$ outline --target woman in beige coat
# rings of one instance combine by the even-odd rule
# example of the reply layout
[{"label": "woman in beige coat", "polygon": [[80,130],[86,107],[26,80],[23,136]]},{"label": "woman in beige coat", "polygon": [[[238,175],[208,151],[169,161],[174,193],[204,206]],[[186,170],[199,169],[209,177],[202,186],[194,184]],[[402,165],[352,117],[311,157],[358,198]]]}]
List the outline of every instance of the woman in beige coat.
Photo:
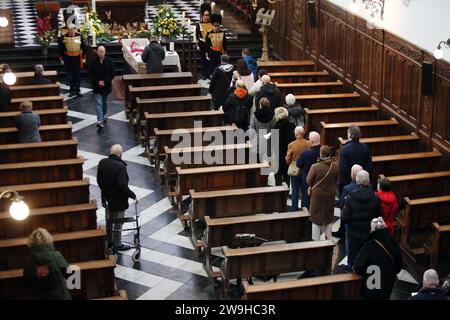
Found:
[{"label": "woman in beige coat", "polygon": [[337,164],[331,157],[331,148],[325,145],[320,148],[320,157],[317,163],[312,166],[307,177],[307,182],[311,189],[310,200],[310,220],[312,223],[312,236],[313,240],[320,240],[321,233],[325,232],[326,239],[331,239],[332,231],[332,224],[334,215],[335,199],[338,186],[339,169]]}]

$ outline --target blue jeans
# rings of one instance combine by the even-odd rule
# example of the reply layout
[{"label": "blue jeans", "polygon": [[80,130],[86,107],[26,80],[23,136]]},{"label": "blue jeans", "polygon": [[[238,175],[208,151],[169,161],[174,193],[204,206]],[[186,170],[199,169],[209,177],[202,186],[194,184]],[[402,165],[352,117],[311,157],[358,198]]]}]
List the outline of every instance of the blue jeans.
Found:
[{"label": "blue jeans", "polygon": [[94,94],[95,101],[96,101],[97,121],[98,123],[102,123],[104,122],[104,118],[107,112],[107,103],[108,95],[110,94]]},{"label": "blue jeans", "polygon": [[300,184],[300,177],[296,176],[291,176],[290,180],[291,180],[292,193],[291,196],[292,203],[291,207],[291,211],[297,211],[299,210],[298,205],[299,192]]},{"label": "blue jeans", "polygon": [[301,176],[301,190],[302,196],[301,207],[304,208],[308,208],[309,210],[310,200],[307,190],[308,188],[308,185],[306,181],[306,177]]}]

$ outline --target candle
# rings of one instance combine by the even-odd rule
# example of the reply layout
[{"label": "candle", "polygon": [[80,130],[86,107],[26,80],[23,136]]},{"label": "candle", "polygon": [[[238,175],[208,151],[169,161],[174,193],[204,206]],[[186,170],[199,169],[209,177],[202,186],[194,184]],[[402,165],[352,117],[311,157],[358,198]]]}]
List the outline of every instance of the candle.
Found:
[{"label": "candle", "polygon": [[174,47],[175,43],[174,42],[170,42],[169,47],[169,51],[172,52],[174,51]]},{"label": "candle", "polygon": [[87,11],[86,16],[86,22],[90,21],[89,20],[89,14]]},{"label": "candle", "polygon": [[182,25],[184,28],[185,24],[185,11],[183,11],[182,14]]},{"label": "candle", "polygon": [[211,2],[211,8],[213,12],[216,4],[215,2]]},{"label": "candle", "polygon": [[188,28],[187,26],[188,33],[191,33],[191,20],[189,17],[188,22]]},{"label": "candle", "polygon": [[96,11],[96,0],[92,0],[91,6],[92,10],[92,11]]},{"label": "candle", "polygon": [[92,44],[95,48],[96,46],[96,35],[95,31],[92,31]]},{"label": "candle", "polygon": [[224,17],[224,10],[221,10],[220,13],[221,16]]}]

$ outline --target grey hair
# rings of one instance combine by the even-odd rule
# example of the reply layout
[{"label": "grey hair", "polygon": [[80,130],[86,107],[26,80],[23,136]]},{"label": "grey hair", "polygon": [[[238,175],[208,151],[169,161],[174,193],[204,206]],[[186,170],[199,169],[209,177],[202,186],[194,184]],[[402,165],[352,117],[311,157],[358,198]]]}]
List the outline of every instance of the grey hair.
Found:
[{"label": "grey hair", "polygon": [[297,126],[295,129],[294,134],[295,132],[295,137],[301,136],[302,137],[304,136],[305,132],[304,128],[301,126]]},{"label": "grey hair", "polygon": [[42,64],[38,64],[34,66],[34,74],[36,75],[40,75],[44,72],[44,68]]},{"label": "grey hair", "polygon": [[383,218],[381,217],[376,218],[372,219],[371,224],[371,232],[373,232],[379,230],[386,229],[387,227],[385,222]]},{"label": "grey hair", "polygon": [[119,157],[121,157],[123,152],[122,146],[120,144],[116,144],[111,147],[111,154],[113,154]]},{"label": "grey hair", "polygon": [[368,186],[370,183],[370,176],[368,172],[364,170],[360,170],[356,175],[356,184],[359,185],[363,185]]},{"label": "grey hair", "polygon": [[285,101],[288,106],[296,105],[295,104],[296,100],[294,95],[292,94],[288,94],[287,96],[286,94]]},{"label": "grey hair", "polygon": [[271,79],[269,75],[264,75],[261,77],[261,81],[263,85],[269,84],[271,81]]},{"label": "grey hair", "polygon": [[356,176],[359,171],[363,170],[363,167],[357,164],[356,164],[352,166],[351,171],[351,177],[354,181],[356,178]]},{"label": "grey hair", "polygon": [[275,120],[278,121],[282,120],[283,119],[287,119],[289,116],[289,114],[286,108],[282,107],[279,107],[275,109]]},{"label": "grey hair", "polygon": [[423,286],[426,287],[438,287],[440,282],[439,277],[439,276],[436,270],[432,269],[429,269],[425,271],[423,275]]},{"label": "grey hair", "polygon": [[42,245],[53,244],[53,238],[47,230],[43,228],[38,228],[32,232],[28,240],[27,245],[29,248],[33,246]]},{"label": "grey hair", "polygon": [[361,131],[359,127],[355,125],[353,125],[349,127],[348,132],[349,138],[352,140],[359,140],[361,137],[362,136]]}]

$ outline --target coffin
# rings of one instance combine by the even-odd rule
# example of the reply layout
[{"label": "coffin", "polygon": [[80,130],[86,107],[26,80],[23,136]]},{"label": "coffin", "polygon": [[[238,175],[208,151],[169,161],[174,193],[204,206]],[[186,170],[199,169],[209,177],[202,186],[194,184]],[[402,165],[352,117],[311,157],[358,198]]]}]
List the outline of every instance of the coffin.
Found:
[{"label": "coffin", "polygon": [[[134,39],[122,39],[122,47],[123,55],[124,59],[133,70],[137,73],[146,73],[146,63],[142,62],[142,58],[141,56],[144,49],[149,44],[149,40],[145,38],[138,38]],[[133,43],[133,48],[131,47]]]}]

